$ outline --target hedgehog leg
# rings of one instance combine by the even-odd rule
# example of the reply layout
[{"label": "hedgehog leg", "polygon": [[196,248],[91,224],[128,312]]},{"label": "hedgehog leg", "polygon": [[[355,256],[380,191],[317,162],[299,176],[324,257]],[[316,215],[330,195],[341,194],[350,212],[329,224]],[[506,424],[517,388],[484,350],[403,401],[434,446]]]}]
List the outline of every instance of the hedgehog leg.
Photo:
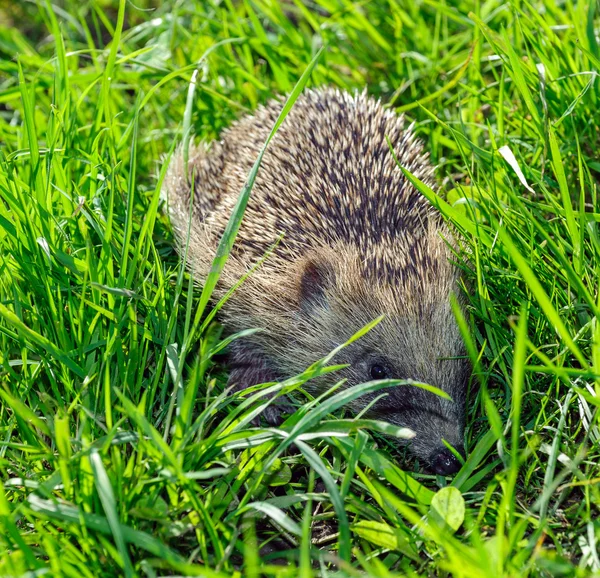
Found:
[{"label": "hedgehog leg", "polygon": [[[242,390],[251,386],[263,383],[280,381],[278,377],[265,356],[247,343],[235,342],[230,349],[229,364],[231,370],[228,381],[228,385],[233,386],[235,390]],[[279,399],[276,405],[269,405],[261,414],[270,426],[280,425],[283,420],[282,413],[292,413],[294,408],[283,399]],[[259,417],[254,421],[258,425]]]}]

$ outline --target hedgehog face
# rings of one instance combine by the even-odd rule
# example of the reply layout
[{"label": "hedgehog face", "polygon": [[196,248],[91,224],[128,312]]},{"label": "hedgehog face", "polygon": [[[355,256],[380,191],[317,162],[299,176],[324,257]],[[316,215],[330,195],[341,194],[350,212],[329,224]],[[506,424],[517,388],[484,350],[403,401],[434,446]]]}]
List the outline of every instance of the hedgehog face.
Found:
[{"label": "hedgehog face", "polygon": [[[450,307],[443,323],[440,319],[431,326],[422,319],[416,323],[414,319],[399,317],[391,314],[368,334],[348,348],[345,359],[350,366],[347,372],[349,383],[357,383],[377,379],[411,379],[417,382],[436,386],[450,396],[449,400],[413,385],[402,385],[377,392],[365,400],[361,400],[361,404],[373,403],[366,415],[414,430],[416,436],[408,442],[411,451],[437,473],[444,474],[454,473],[461,465],[446,448],[444,440],[464,456],[464,428],[465,400],[470,370],[458,333],[454,328]],[[431,330],[444,332],[444,339],[436,339],[430,334]]]},{"label": "hedgehog face", "polygon": [[[357,413],[370,405],[367,416],[412,429],[417,435],[408,442],[410,450],[436,473],[449,474],[458,471],[460,464],[446,447],[444,440],[464,456],[464,426],[465,400],[470,370],[463,343],[450,304],[450,292],[457,289],[452,283],[444,284],[437,282],[431,287],[405,287],[388,282],[384,283],[365,278],[344,259],[342,268],[329,260],[322,259],[305,263],[300,286],[302,316],[305,325],[300,332],[304,341],[299,347],[315,359],[323,355],[375,318],[384,315],[384,319],[367,334],[340,352],[333,361],[349,365],[336,374],[336,378],[345,377],[349,386],[379,379],[409,379],[438,387],[453,399],[449,400],[412,385],[403,385],[363,396],[350,408]],[[455,272],[449,279],[455,280]]]}]

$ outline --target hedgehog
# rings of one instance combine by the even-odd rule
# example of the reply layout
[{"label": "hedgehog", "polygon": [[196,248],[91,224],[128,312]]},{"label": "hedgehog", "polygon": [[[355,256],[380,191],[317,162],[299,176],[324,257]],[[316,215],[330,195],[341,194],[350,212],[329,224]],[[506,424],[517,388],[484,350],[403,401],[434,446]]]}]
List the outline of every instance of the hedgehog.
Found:
[{"label": "hedgehog", "polygon": [[[405,128],[404,118],[364,92],[353,94],[330,88],[306,90],[298,99],[265,151],[235,243],[213,296],[218,300],[271,249],[265,261],[234,291],[221,310],[223,324],[232,334],[252,327],[263,330],[232,341],[229,383],[237,388],[278,381],[302,372],[373,320],[383,315],[382,321],[360,339],[338,352],[334,362],[347,366],[331,375],[332,382],[321,376],[314,386],[318,394],[343,378],[347,386],[380,379],[410,379],[438,387],[449,395],[450,400],[415,386],[399,385],[358,398],[349,409],[409,429],[416,435],[407,442],[410,451],[431,471],[445,476],[460,470],[460,462],[448,445],[464,456],[465,403],[470,369],[449,296],[462,294],[459,269],[454,258],[454,237],[437,210],[406,178],[398,163],[427,185],[434,188],[434,170],[410,126]],[[187,265],[196,280],[202,282],[209,273],[218,242],[257,157],[284,105],[276,98],[223,131],[220,141],[190,146],[186,173],[182,147],[173,156],[162,187],[180,254],[187,250]],[[281,419],[281,407],[268,407],[266,417],[273,425]]]}]

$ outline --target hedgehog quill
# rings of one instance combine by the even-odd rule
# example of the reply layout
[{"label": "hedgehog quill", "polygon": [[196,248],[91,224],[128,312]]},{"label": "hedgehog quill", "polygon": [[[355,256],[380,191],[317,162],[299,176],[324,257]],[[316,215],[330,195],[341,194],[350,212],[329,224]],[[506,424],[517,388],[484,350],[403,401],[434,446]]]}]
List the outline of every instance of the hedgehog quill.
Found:
[{"label": "hedgehog quill", "polygon": [[[390,152],[386,137],[390,140],[400,164],[433,187],[433,168],[411,130],[404,127],[404,119],[363,93],[354,95],[332,89],[306,91],[297,101],[268,147],[258,173],[239,233],[214,295],[219,299],[283,235],[271,256],[235,291],[222,310],[222,321],[231,332],[259,326],[265,330],[234,342],[230,354],[230,383],[240,388],[290,377],[303,371],[375,318],[385,317],[371,332],[338,353],[334,362],[349,366],[336,373],[335,382],[344,377],[349,385],[385,378],[411,379],[436,386],[449,394],[452,402],[417,387],[394,386],[369,409],[369,416],[412,429],[416,433],[408,448],[434,472],[445,475],[457,472],[461,465],[443,441],[464,455],[465,398],[471,369],[450,303],[450,293],[460,295],[459,274],[447,243],[452,235],[435,209],[406,179]],[[178,244],[182,251],[188,243],[188,265],[197,281],[207,277],[215,250],[244,183],[284,104],[273,100],[225,131],[220,142],[190,148],[187,175],[181,150],[173,157],[163,186]],[[380,396],[380,391],[357,399],[350,408],[357,413]],[[278,422],[278,408],[269,407],[265,416],[272,424]],[[332,385],[322,380],[316,387],[323,389]],[[194,195],[190,216],[190,200],[193,185]]]}]

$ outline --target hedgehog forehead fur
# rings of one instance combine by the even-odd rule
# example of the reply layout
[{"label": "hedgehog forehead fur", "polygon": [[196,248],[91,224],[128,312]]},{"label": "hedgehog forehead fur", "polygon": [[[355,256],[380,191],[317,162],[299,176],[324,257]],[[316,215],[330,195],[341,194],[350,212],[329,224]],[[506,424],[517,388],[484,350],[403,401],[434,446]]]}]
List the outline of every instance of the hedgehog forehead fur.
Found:
[{"label": "hedgehog forehead fur", "polygon": [[[433,170],[412,131],[404,126],[404,119],[363,93],[356,95],[327,89],[304,92],[290,111],[264,155],[237,238],[214,295],[219,298],[281,238],[267,259],[231,297],[222,310],[224,323],[232,332],[256,326],[266,330],[233,345],[231,381],[241,387],[288,377],[303,370],[376,317],[386,316],[374,330],[339,354],[339,360],[350,364],[343,374],[350,384],[368,380],[369,359],[384,359],[394,377],[421,380],[444,389],[455,399],[451,404],[414,388],[396,388],[374,408],[394,422],[411,427],[418,433],[410,448],[425,460],[440,446],[440,436],[461,449],[468,366],[457,358],[465,353],[449,302],[450,293],[459,293],[457,269],[451,262],[452,235],[428,201],[408,182],[389,150],[388,139],[400,164],[432,187]],[[200,283],[207,277],[218,242],[249,173],[283,106],[274,100],[225,130],[220,141],[190,148],[188,174],[184,173],[182,150],[173,157],[163,186],[173,226],[182,252],[187,244],[188,267]],[[353,408],[358,411],[374,398],[359,399]]]}]

